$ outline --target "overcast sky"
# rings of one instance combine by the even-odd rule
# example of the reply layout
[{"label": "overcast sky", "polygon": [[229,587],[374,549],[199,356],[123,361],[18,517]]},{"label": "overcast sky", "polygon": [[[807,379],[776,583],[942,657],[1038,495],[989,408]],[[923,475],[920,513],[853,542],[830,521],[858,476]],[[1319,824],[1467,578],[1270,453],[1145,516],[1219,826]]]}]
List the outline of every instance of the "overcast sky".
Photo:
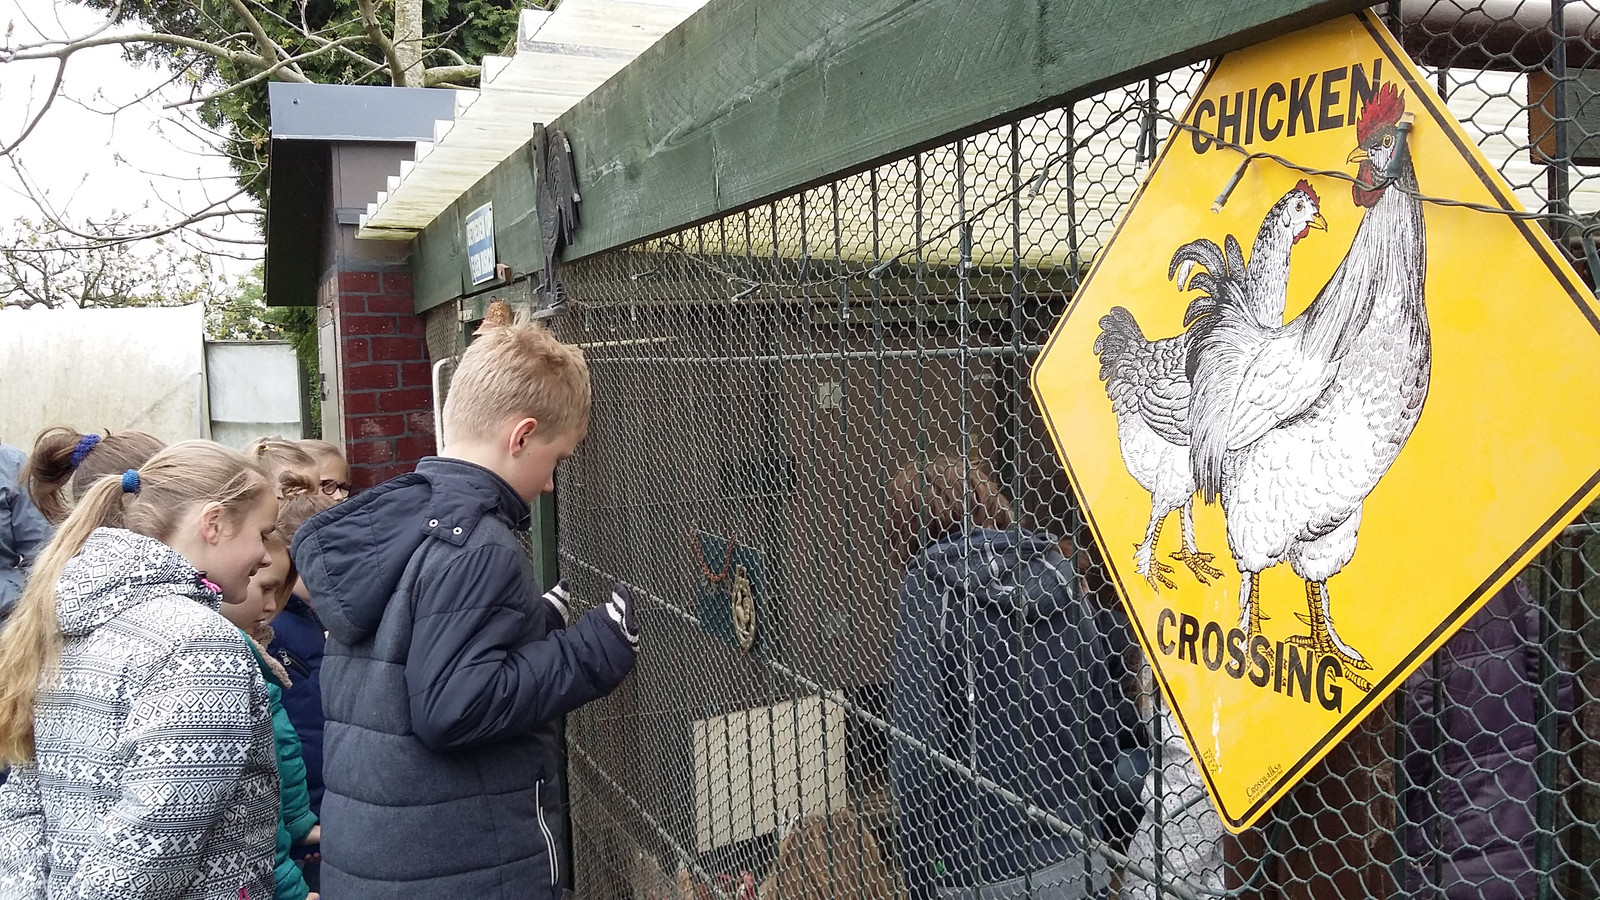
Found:
[{"label": "overcast sky", "polygon": [[[18,153],[28,176],[63,216],[78,223],[117,212],[136,212],[142,224],[156,225],[232,193],[238,187],[225,160],[207,151],[202,141],[172,123],[174,112],[161,110],[162,104],[185,96],[186,92],[173,86],[113,116],[104,113],[156,90],[170,75],[162,69],[132,66],[121,58],[119,47],[109,46],[75,53],[68,66],[63,93]],[[50,38],[86,34],[104,21],[94,12],[56,0],[0,0],[0,27],[12,30],[8,44],[31,43],[42,33]],[[48,92],[56,68],[54,60],[0,65],[0,144],[9,144],[19,135]],[[38,219],[37,209],[21,191],[19,176],[12,166],[0,160],[0,222],[7,226],[20,215]],[[235,222],[223,232],[235,237],[252,237],[253,227]],[[259,259],[260,247],[227,245],[228,252]],[[248,269],[252,262],[228,262],[225,270],[235,274]]]}]

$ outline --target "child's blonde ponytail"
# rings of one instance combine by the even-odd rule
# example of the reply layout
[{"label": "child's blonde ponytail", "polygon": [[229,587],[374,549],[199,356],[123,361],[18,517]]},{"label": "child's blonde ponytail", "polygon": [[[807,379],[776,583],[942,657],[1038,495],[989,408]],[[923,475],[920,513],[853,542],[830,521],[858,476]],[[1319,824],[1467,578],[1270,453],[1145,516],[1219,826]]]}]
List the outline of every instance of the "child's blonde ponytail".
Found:
[{"label": "child's blonde ponytail", "polygon": [[160,451],[138,468],[138,492],[125,493],[120,472],[98,479],[81,499],[32,567],[26,586],[0,636],[0,765],[25,762],[34,758],[34,705],[41,681],[53,671],[63,642],[57,620],[56,586],[61,574],[98,527],[119,527],[169,543],[188,512],[207,502],[219,503],[235,520],[271,491],[263,471],[239,452],[208,441],[188,441]]},{"label": "child's blonde ponytail", "polygon": [[34,752],[34,702],[41,679],[54,667],[62,642],[57,620],[56,584],[68,562],[80,552],[94,530],[100,527],[121,525],[123,490],[118,477],[101,477],[78,503],[32,567],[24,589],[0,635],[0,766],[32,760]]}]

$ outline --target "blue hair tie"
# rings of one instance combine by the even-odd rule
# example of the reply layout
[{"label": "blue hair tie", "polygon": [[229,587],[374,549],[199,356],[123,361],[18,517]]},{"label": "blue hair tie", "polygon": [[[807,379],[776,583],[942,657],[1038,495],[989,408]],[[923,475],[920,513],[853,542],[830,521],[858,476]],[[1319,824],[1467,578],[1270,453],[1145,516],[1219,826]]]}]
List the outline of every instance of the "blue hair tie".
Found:
[{"label": "blue hair tie", "polygon": [[140,490],[141,486],[139,473],[134,469],[130,468],[123,473],[121,480],[121,485],[124,493],[138,494]]},{"label": "blue hair tie", "polygon": [[101,441],[101,436],[90,433],[82,436],[72,454],[70,460],[70,468],[75,470],[79,467],[90,450]]}]

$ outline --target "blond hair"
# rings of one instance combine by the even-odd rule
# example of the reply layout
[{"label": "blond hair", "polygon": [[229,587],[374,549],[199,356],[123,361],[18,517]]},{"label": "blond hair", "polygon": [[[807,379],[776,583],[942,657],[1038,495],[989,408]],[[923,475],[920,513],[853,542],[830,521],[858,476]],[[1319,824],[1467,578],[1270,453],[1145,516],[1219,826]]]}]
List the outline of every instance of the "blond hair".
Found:
[{"label": "blond hair", "polygon": [[315,483],[318,470],[318,462],[295,442],[275,435],[258,438],[248,452],[250,459],[266,474],[278,497],[283,497],[283,482],[286,477],[308,477]]},{"label": "blond hair", "polygon": [[780,842],[770,889],[760,895],[767,900],[830,900],[847,897],[868,900],[888,900],[898,894],[893,874],[886,864],[872,830],[849,809],[839,809],[828,815],[810,817]]},{"label": "blond hair", "polygon": [[456,368],[443,409],[444,443],[454,440],[488,440],[497,437],[496,431],[510,421],[532,418],[539,422],[538,436],[546,440],[573,432],[583,434],[588,426],[591,395],[589,369],[580,348],[560,342],[543,327],[530,322],[491,328],[469,346]]},{"label": "blond hair", "polygon": [[339,501],[332,496],[321,492],[318,483],[302,475],[286,472],[281,475],[278,483],[280,502],[278,509],[276,533],[288,544],[308,519],[318,513],[337,505]]},{"label": "blond hair", "polygon": [[970,523],[970,527],[1002,530],[1010,527],[1015,519],[1012,507],[987,465],[979,458],[951,454],[933,457],[925,464],[911,464],[902,469],[890,485],[888,499],[891,537],[902,562],[910,559],[921,548],[920,543],[939,538],[959,525]]},{"label": "blond hair", "polygon": [[243,454],[209,441],[187,441],[165,449],[137,468],[139,490],[129,494],[118,477],[105,477],[96,482],[79,501],[37,561],[0,639],[0,764],[30,760],[34,752],[33,714],[36,695],[42,678],[53,670],[62,642],[57,620],[56,584],[67,564],[80,552],[94,529],[117,526],[170,544],[185,516],[200,504],[218,503],[235,523],[270,491],[265,474]]},{"label": "blond hair", "polygon": [[[76,452],[88,436],[66,426],[53,426],[39,434],[18,479],[35,505],[51,524],[59,524],[67,518],[74,498],[84,495],[99,478],[140,466],[164,448],[164,443],[152,435],[137,431],[109,432],[95,441],[81,453]],[[75,455],[79,464],[72,465]]]},{"label": "blond hair", "polygon": [[315,459],[319,457],[324,458],[334,458],[347,464],[344,454],[338,447],[331,443],[320,439],[302,439],[294,442],[299,448]]}]

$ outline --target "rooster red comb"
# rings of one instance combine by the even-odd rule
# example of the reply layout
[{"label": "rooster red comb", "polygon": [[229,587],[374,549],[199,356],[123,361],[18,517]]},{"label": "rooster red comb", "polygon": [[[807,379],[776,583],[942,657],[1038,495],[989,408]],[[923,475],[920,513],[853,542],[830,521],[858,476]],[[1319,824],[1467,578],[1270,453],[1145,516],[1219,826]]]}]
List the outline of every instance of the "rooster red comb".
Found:
[{"label": "rooster red comb", "polygon": [[1300,179],[1296,184],[1294,189],[1306,194],[1313,203],[1320,207],[1320,198],[1316,191],[1306,179]]},{"label": "rooster red comb", "polygon": [[1405,105],[1403,96],[1393,82],[1385,82],[1379,88],[1375,95],[1365,103],[1357,121],[1357,144],[1365,144],[1369,138],[1384,128],[1396,125],[1404,111]]}]

